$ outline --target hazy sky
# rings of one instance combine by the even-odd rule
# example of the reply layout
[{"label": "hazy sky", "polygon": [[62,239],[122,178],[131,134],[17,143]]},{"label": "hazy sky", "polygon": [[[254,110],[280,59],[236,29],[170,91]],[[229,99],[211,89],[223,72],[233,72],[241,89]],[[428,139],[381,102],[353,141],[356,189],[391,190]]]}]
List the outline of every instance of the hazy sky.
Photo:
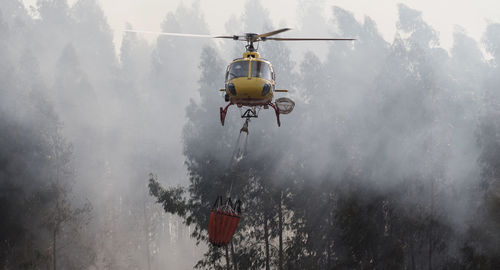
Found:
[{"label": "hazy sky", "polygon": [[[375,20],[380,31],[386,40],[392,40],[395,32],[395,23],[397,19],[397,3],[403,3],[412,8],[422,11],[424,20],[439,31],[442,46],[446,48],[450,47],[452,42],[452,34],[456,24],[465,29],[467,34],[479,41],[488,22],[500,22],[500,0],[479,0],[475,1],[453,0],[319,0],[314,2],[323,2],[325,6],[336,5],[353,12],[358,20],[362,20],[365,14]],[[130,22],[137,30],[159,31],[161,22],[169,11],[174,11],[180,3],[189,6],[195,1],[199,1],[212,34],[225,34],[224,24],[231,15],[241,16],[246,0],[122,0],[118,1],[112,0],[98,0],[103,8],[115,35],[115,40],[118,45],[122,37],[121,32],[126,22]],[[285,25],[292,28],[297,27],[297,18],[300,8],[298,1],[283,0],[261,1],[262,5],[269,10],[275,25]],[[26,5],[35,5],[36,0],[23,0]],[[330,17],[331,10],[325,8],[325,16]],[[308,0],[303,0],[299,2],[313,2]],[[308,33],[299,33],[304,37]],[[77,0],[69,0],[71,4]]]}]

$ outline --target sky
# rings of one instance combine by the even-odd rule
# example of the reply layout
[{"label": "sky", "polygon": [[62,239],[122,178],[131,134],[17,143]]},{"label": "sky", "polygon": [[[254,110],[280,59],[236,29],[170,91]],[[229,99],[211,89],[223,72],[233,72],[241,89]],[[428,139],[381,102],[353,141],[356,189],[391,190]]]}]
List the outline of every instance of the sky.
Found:
[{"label": "sky", "polygon": [[[379,31],[387,41],[392,41],[396,32],[397,10],[397,3],[403,3],[414,9],[422,11],[424,21],[429,24],[439,32],[442,46],[447,49],[451,47],[453,33],[457,26],[463,29],[467,34],[475,39],[480,40],[488,22],[500,22],[500,0],[479,0],[475,1],[451,0],[320,0],[314,2],[322,2],[326,6],[339,6],[352,12],[358,20],[362,20],[365,15],[371,17],[377,24]],[[135,29],[149,31],[160,31],[160,25],[168,12],[173,11],[181,4],[189,6],[195,1],[199,1],[212,34],[240,34],[238,33],[225,33],[225,23],[232,15],[239,16],[243,13],[243,10],[246,0],[145,0],[141,1],[133,0],[98,0],[102,7],[114,32],[115,47],[119,48],[122,36],[121,32],[127,22],[132,24]],[[262,5],[269,10],[275,25],[297,28],[297,17],[300,13],[300,7],[299,3],[312,2],[312,0],[293,1],[285,0],[275,0],[271,1],[261,1]],[[35,5],[37,0],[23,0],[26,6]],[[331,10],[325,7],[325,17],[330,17]],[[288,32],[295,35],[307,36],[307,33],[298,33]],[[71,5],[77,0],[69,0]]]}]

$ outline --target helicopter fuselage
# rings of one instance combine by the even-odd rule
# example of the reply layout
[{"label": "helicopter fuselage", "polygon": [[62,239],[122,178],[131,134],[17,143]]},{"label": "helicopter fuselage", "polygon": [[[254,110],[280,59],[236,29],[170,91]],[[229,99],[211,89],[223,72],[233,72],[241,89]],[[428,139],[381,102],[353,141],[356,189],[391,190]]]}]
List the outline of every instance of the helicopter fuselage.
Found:
[{"label": "helicopter fuselage", "polygon": [[229,64],[226,70],[225,88],[226,98],[227,101],[240,107],[243,106],[266,106],[273,100],[275,87],[274,74],[271,63],[264,59],[260,58],[258,52],[245,52],[242,58],[235,59]]},{"label": "helicopter fuselage", "polygon": [[[291,99],[284,97],[274,100],[274,92],[288,92],[287,90],[281,89],[282,90],[275,89],[275,75],[271,63],[261,57],[253,44],[269,40],[278,41],[351,41],[356,39],[348,38],[305,38],[289,37],[283,38],[274,36],[283,32],[290,30],[290,28],[283,28],[277,30],[261,34],[253,33],[246,33],[243,35],[223,35],[215,36],[203,34],[172,33],[164,32],[157,33],[162,35],[183,37],[204,38],[231,39],[237,41],[246,41],[245,51],[242,58],[234,59],[228,66],[226,70],[225,88],[219,90],[225,92],[225,100],[228,104],[224,108],[220,107],[220,116],[221,124],[224,125],[225,118],[229,108],[232,104],[241,107],[250,107],[240,116],[243,118],[257,117],[257,108],[263,107],[265,109],[272,107],[276,114],[278,126],[280,126],[280,114],[289,114],[293,109],[295,104]],[[141,33],[156,33],[147,31],[125,30],[126,32]]]}]

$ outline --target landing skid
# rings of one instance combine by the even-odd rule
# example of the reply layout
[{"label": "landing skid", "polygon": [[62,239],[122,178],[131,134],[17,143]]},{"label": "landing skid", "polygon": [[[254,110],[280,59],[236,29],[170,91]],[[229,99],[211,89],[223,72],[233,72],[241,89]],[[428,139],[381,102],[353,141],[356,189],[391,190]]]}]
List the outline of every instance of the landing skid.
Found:
[{"label": "landing skid", "polygon": [[278,107],[273,103],[270,102],[268,105],[271,105],[269,106],[273,107],[274,110],[276,115],[278,127],[280,127],[281,123],[280,122],[280,112],[279,107]]},{"label": "landing skid", "polygon": [[225,119],[227,112],[228,108],[232,105],[234,104],[230,102],[224,109],[221,106],[220,109],[220,118],[222,126],[224,126]]}]

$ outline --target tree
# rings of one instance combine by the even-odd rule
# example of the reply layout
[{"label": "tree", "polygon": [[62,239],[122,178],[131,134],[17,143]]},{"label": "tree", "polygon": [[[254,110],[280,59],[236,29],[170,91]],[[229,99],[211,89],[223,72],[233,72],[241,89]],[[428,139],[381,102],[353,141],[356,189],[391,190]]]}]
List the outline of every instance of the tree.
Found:
[{"label": "tree", "polygon": [[[79,252],[78,261],[71,253],[82,246],[87,241],[81,240],[86,236],[82,231],[86,221],[78,218],[82,215],[88,215],[91,209],[87,203],[81,208],[75,208],[69,198],[73,179],[67,174],[71,157],[69,145],[65,142],[60,133],[60,123],[51,105],[45,96],[46,88],[40,75],[38,60],[27,50],[21,57],[17,70],[3,80],[2,103],[1,132],[2,144],[0,174],[2,210],[2,216],[7,216],[6,222],[2,224],[1,242],[6,253],[2,252],[0,259],[0,264],[8,268],[40,268],[59,265],[76,269],[87,267],[92,261],[92,250],[88,246]],[[56,263],[58,242],[64,244],[64,250],[59,249],[59,252],[67,252],[61,262]],[[22,105],[11,107],[6,102]]]}]

